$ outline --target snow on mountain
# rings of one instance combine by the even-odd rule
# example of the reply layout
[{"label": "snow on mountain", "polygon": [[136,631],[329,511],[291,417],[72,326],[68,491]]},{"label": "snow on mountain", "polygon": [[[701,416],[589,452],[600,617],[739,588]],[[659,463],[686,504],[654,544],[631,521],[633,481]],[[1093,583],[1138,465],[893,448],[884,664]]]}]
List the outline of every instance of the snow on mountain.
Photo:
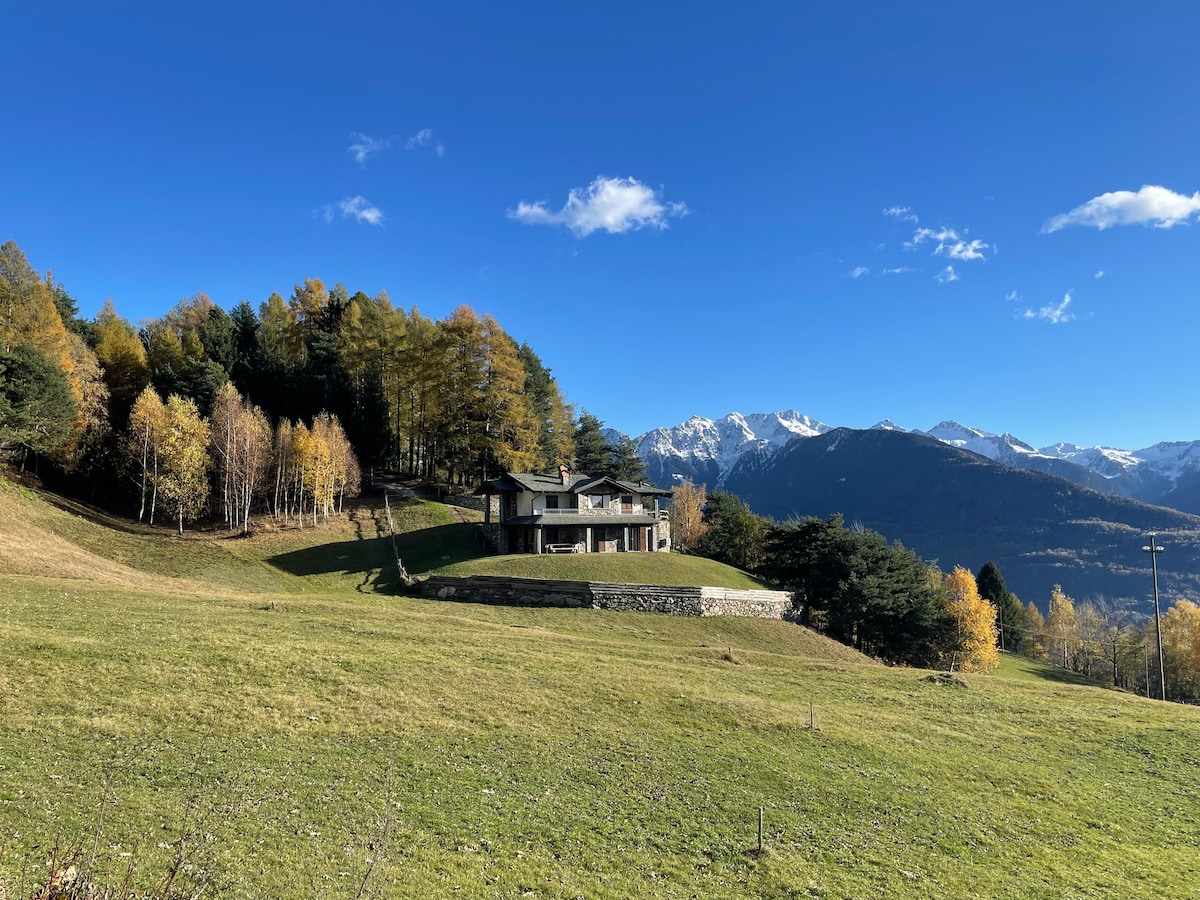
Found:
[{"label": "snow on mountain", "polygon": [[951,420],[947,420],[922,433],[955,447],[977,453],[995,461],[1011,466],[1026,467],[1025,463],[1031,458],[1046,455],[1009,433],[998,435],[960,424]]},{"label": "snow on mountain", "polygon": [[1162,442],[1141,450],[1131,451],[1105,447],[1084,448],[1073,444],[1062,443],[1041,449],[1041,453],[1070,461],[1083,466],[1107,478],[1117,478],[1128,476],[1161,478],[1173,483],[1183,476],[1200,472],[1200,441],[1194,442]]},{"label": "snow on mountain", "polygon": [[1105,478],[1115,479],[1134,472],[1141,463],[1134,452],[1102,447],[1086,448],[1067,443],[1060,443],[1041,449],[1040,454],[1068,461],[1084,467]]},{"label": "snow on mountain", "polygon": [[709,483],[718,484],[740,458],[750,452],[771,452],[796,437],[809,437],[830,430],[828,426],[792,410],[744,415],[736,411],[716,420],[695,416],[676,426],[655,429],[638,437],[636,443],[639,453],[662,481],[674,481],[700,476]]},{"label": "snow on mountain", "polygon": [[952,420],[944,420],[923,433],[947,444],[961,448],[973,441],[994,435],[961,424]]},{"label": "snow on mountain", "polygon": [[[1150,502],[1167,503],[1173,490],[1192,495],[1200,484],[1200,442],[1165,442],[1135,452],[1104,447],[1087,448],[1065,442],[1037,449],[1006,432],[998,435],[947,419],[927,431],[906,429],[887,418],[871,427],[877,430],[907,431],[932,437],[952,446],[978,454],[1009,467],[1048,472],[1088,486]],[[734,412],[716,420],[695,416],[676,426],[655,429],[636,438],[637,450],[650,467],[650,478],[664,485],[690,478],[719,488],[736,463],[750,456],[759,457],[756,464],[763,465],[782,446],[793,440],[826,433],[834,428],[790,409],[778,412],[745,414]]]},{"label": "snow on mountain", "polygon": [[1194,442],[1162,442],[1130,454],[1158,474],[1174,481],[1184,475],[1200,472],[1200,441]]}]

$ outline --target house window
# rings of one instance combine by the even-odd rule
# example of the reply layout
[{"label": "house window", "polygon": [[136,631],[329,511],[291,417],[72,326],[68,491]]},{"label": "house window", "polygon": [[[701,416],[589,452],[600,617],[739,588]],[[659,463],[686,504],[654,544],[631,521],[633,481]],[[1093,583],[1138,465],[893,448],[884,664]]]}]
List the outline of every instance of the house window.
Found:
[{"label": "house window", "polygon": [[601,509],[605,507],[605,495],[597,494],[589,494],[589,506],[593,509]]},{"label": "house window", "polygon": [[545,509],[559,509],[559,499],[558,495],[548,495],[545,499]]}]

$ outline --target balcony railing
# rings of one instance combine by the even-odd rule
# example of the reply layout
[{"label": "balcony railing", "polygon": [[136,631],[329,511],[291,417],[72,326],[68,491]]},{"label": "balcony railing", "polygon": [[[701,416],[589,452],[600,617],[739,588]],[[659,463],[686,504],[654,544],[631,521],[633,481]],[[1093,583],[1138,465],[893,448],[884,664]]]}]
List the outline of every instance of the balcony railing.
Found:
[{"label": "balcony railing", "polygon": [[617,506],[613,507],[577,509],[572,508],[562,509],[562,508],[534,510],[533,515],[576,515],[601,517],[606,516],[633,515],[642,515],[654,517],[664,521],[668,519],[668,510],[644,509],[635,508],[627,509]]}]

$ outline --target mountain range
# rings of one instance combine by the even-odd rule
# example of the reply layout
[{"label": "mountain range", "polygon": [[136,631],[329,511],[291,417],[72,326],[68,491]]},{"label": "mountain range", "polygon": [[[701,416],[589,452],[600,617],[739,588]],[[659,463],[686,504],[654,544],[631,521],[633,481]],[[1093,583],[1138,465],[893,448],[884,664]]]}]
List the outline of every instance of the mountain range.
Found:
[{"label": "mountain range", "polygon": [[1131,599],[1146,612],[1151,592],[1149,557],[1141,551],[1147,531],[1159,531],[1169,551],[1159,560],[1159,584],[1165,598],[1200,595],[1200,442],[1159,444],[1136,452],[1062,444],[1038,450],[1008,434],[997,435],[945,421],[926,432],[907,430],[885,420],[871,429],[833,428],[792,410],[752,415],[734,413],[717,420],[694,417],[672,428],[655,429],[635,439],[652,481],[666,486],[687,479],[728,490],[746,500],[756,512],[781,520],[799,516],[843,514],[847,523],[872,528],[948,568],[960,563],[976,572],[988,559],[1000,566],[1010,590],[1045,607],[1052,585],[1059,584],[1075,598]]},{"label": "mountain range", "polygon": [[[1037,450],[1008,432],[999,435],[946,420],[925,431],[904,428],[886,419],[870,429],[928,436],[958,449],[975,453],[1008,467],[1052,474],[1101,492],[1200,515],[1200,441],[1160,443],[1138,451],[1060,443]],[[678,425],[654,429],[634,439],[640,455],[647,464],[651,481],[665,485],[688,479],[720,489],[743,456],[754,456],[761,461],[797,438],[809,438],[830,432],[835,428],[792,410],[768,413],[744,414],[734,412],[717,420],[695,416]]]}]

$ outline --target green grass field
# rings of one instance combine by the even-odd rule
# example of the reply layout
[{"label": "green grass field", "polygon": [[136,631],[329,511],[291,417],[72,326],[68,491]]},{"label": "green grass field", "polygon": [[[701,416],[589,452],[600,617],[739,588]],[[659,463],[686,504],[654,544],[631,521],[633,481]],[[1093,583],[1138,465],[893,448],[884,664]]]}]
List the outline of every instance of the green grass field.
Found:
[{"label": "green grass field", "polygon": [[743,572],[702,557],[657,553],[580,554],[512,555],[471,559],[434,568],[430,574],[455,576],[484,575],[658,585],[699,585],[744,589],[759,589],[772,587]]},{"label": "green grass field", "polygon": [[[788,623],[446,604],[396,597],[390,545],[369,505],[326,528],[261,533],[249,539],[171,536],[54,505],[9,487],[0,497],[0,896],[28,898],[57,842],[75,846],[116,879],[132,863],[134,884],[154,889],[182,847],[184,862],[175,885],[222,897],[465,897],[1200,898],[1200,711],[1061,680],[1055,670],[1008,658],[997,676],[965,676],[965,686],[945,684],[922,670],[884,668]],[[410,567],[451,565],[469,554],[445,507],[415,501],[401,508]],[[758,808],[764,809],[764,851],[757,852]]]}]

